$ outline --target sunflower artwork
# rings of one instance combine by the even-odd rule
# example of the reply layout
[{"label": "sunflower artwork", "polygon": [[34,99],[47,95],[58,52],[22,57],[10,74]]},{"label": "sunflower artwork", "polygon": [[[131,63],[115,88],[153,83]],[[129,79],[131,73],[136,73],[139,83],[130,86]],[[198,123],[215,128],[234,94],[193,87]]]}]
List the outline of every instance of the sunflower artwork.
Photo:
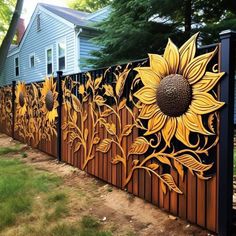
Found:
[{"label": "sunflower artwork", "polygon": [[37,146],[42,139],[46,140],[50,140],[53,135],[57,136],[56,127],[56,122],[58,102],[57,101],[56,83],[53,82],[53,78],[46,78],[44,82],[40,84],[34,83],[27,85],[23,82],[19,81],[16,87],[15,96],[16,109],[15,130],[18,134],[25,142],[30,143],[34,146]]},{"label": "sunflower artwork", "polygon": [[[214,163],[204,164],[201,158],[202,154],[208,156],[210,149],[217,144],[219,138],[215,131],[213,120],[219,118],[217,111],[225,104],[217,100],[217,93],[212,90],[224,74],[223,72],[216,72],[213,66],[213,72],[206,71],[208,64],[217,53],[217,48],[211,52],[195,57],[196,51],[196,41],[198,34],[194,34],[179,50],[169,38],[169,40],[163,56],[155,54],[149,54],[150,66],[137,68],[138,76],[144,86],[133,94],[141,103],[139,106],[139,118],[146,124],[145,137],[156,135],[160,144],[162,139],[165,144],[161,151],[156,150],[141,163],[138,168],[142,168],[144,164],[148,160],[156,160],[158,164],[166,164],[171,168],[175,168],[182,179],[184,178],[184,168],[189,170],[193,175],[196,174],[198,178],[205,180],[211,178],[203,173],[212,168]],[[182,144],[179,151],[174,138]],[[193,135],[195,138],[195,143],[190,142]],[[166,187],[162,184],[163,192],[166,192]],[[181,193],[181,190],[175,188],[176,192]],[[169,180],[173,181],[172,177],[168,176]],[[209,122],[203,122],[203,118]],[[202,146],[201,138],[204,141]]]},{"label": "sunflower artwork", "polygon": [[[122,165],[122,188],[126,187],[133,177],[135,172],[142,170],[159,179],[162,190],[165,194],[168,190],[183,194],[171,174],[172,169],[176,170],[182,181],[187,171],[201,179],[206,180],[212,177],[209,173],[215,163],[209,158],[209,154],[219,141],[216,124],[219,117],[218,110],[225,104],[217,100],[217,83],[224,74],[216,71],[216,64],[211,71],[206,71],[209,67],[209,63],[217,53],[217,48],[213,51],[196,57],[196,41],[198,34],[194,34],[179,50],[170,39],[163,55],[149,54],[149,66],[143,66],[145,62],[134,67],[130,62],[125,68],[118,66],[111,71],[109,68],[101,75],[92,78],[91,74],[87,73],[85,81],[75,81],[71,78],[67,78],[63,83],[63,109],[67,114],[68,120],[64,120],[62,128],[64,141],[71,145],[75,153],[80,151],[83,157],[81,166],[82,170],[101,153],[103,158],[111,158],[112,165]],[[133,74],[136,73],[135,79],[130,80]],[[127,146],[128,139],[131,144]],[[124,91],[129,94],[124,95]],[[76,90],[78,95],[74,94]]]},{"label": "sunflower artwork", "polygon": [[11,134],[12,130],[11,131],[12,127],[12,90],[11,86],[7,86],[0,89],[0,110],[1,114],[0,119],[0,124],[2,127],[6,132],[6,133]]}]

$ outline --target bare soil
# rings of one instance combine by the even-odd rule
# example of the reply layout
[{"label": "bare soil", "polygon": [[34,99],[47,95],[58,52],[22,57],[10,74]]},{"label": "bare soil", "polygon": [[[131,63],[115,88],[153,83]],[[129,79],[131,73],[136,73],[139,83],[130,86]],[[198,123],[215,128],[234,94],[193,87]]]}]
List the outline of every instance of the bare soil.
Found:
[{"label": "bare soil", "polygon": [[[142,236],[167,235],[173,236],[178,235],[196,235],[200,236],[207,235],[212,235],[211,233],[187,222],[173,216],[159,209],[153,205],[148,203],[143,200],[93,177],[82,171],[69,165],[63,163],[59,163],[53,158],[35,149],[25,146],[21,146],[27,154],[27,157],[22,159],[26,164],[32,166],[37,169],[55,174],[63,179],[63,184],[59,187],[62,189],[66,189],[70,197],[70,211],[65,220],[69,222],[76,222],[84,215],[90,215],[98,218],[107,229],[112,231],[113,235],[138,235]],[[4,147],[19,144],[18,142],[13,140],[6,135],[0,134],[0,146]],[[20,153],[11,153],[11,156],[21,158]]]}]

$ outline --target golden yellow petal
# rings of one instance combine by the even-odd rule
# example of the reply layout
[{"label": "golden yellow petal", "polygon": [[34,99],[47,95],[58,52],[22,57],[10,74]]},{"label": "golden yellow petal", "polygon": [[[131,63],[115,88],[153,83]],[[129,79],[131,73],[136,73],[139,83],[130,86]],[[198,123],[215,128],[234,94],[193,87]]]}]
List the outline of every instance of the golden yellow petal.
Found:
[{"label": "golden yellow petal", "polygon": [[138,98],[142,103],[147,104],[152,104],[156,102],[156,90],[150,87],[146,87],[146,86],[142,88],[135,93],[134,92],[134,96]]},{"label": "golden yellow petal", "polygon": [[148,128],[147,132],[143,135],[149,135],[157,132],[162,129],[162,128],[164,125],[166,121],[167,116],[165,115],[160,111],[158,111],[155,116],[151,118],[148,122]]},{"label": "golden yellow petal", "polygon": [[184,125],[191,131],[193,132],[200,133],[204,135],[211,135],[213,134],[204,128],[201,115],[195,114],[190,108],[182,117]]},{"label": "golden yellow petal", "polygon": [[142,108],[140,112],[139,117],[141,119],[149,119],[153,117],[156,113],[160,111],[159,106],[158,108],[157,104],[153,103],[155,104],[149,105],[143,104]]},{"label": "golden yellow petal", "polygon": [[158,75],[159,75],[160,78],[164,78],[165,76],[169,75],[169,70],[168,65],[165,59],[161,56],[157,54],[147,54],[149,55],[150,65],[151,69]]},{"label": "golden yellow petal", "polygon": [[178,70],[179,64],[179,53],[178,49],[173,42],[169,39],[164,54],[164,58],[166,61],[168,65],[170,75],[171,74],[176,74]]},{"label": "golden yellow petal", "polygon": [[188,80],[191,85],[197,82],[202,78],[205,73],[205,72],[207,65],[209,62],[217,52],[218,48],[216,48],[213,52],[207,53],[199,56],[193,59],[186,67],[183,72],[183,76]]},{"label": "golden yellow petal", "polygon": [[224,72],[220,73],[218,73],[206,72],[205,76],[200,80],[196,83],[192,85],[192,87],[193,91],[200,92],[208,92],[212,89],[213,89],[216,84],[217,84],[219,80],[224,74]]},{"label": "golden yellow petal", "polygon": [[177,119],[174,117],[169,117],[168,116],[167,121],[165,125],[162,129],[162,134],[165,141],[168,146],[169,148],[170,146],[170,144],[171,140],[175,134],[176,133],[177,123]]},{"label": "golden yellow petal", "polygon": [[141,80],[145,87],[146,86],[150,87],[156,89],[159,85],[160,81],[160,77],[153,71],[152,70],[150,67],[141,67],[139,68],[135,68],[135,70],[139,73]]},{"label": "golden yellow petal", "polygon": [[179,70],[179,74],[182,74],[183,72],[183,71],[190,61],[194,58],[196,51],[196,40],[199,34],[200,33],[196,33],[186,42],[182,46],[179,50],[180,57]]},{"label": "golden yellow petal", "polygon": [[207,93],[199,92],[195,92],[195,90],[193,94],[193,98],[192,102],[190,106],[191,111],[192,111],[197,114],[201,115],[210,113],[215,111],[222,107],[225,104],[222,102],[220,102],[216,100],[215,99],[213,96]]},{"label": "golden yellow petal", "polygon": [[187,129],[183,122],[182,117],[177,117],[177,127],[175,135],[178,140],[187,146],[189,146],[190,148],[191,145],[189,141],[189,136],[190,132],[189,129]]}]

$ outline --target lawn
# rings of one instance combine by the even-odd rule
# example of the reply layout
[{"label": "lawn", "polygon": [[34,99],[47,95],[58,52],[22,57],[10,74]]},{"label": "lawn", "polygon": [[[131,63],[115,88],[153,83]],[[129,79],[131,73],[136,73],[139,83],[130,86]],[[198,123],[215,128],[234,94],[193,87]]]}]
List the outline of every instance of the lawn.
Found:
[{"label": "lawn", "polygon": [[11,147],[4,147],[0,148],[0,235],[5,236],[21,235],[28,236],[84,236],[93,236],[107,236],[112,234],[107,231],[103,231],[102,226],[99,220],[93,217],[86,215],[81,216],[77,222],[72,221],[70,222],[64,220],[68,215],[70,210],[69,205],[69,197],[66,189],[60,188],[60,186],[63,180],[59,177],[51,173],[34,169],[34,168],[27,165],[19,158],[12,158],[11,155],[14,152],[19,152],[21,158],[26,158],[25,153],[20,151],[20,146],[15,146]]}]

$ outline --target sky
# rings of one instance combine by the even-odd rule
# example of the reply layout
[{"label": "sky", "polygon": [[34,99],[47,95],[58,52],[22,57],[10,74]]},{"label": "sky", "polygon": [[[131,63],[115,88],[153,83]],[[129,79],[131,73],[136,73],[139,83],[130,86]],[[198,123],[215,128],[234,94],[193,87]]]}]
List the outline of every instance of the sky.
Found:
[{"label": "sky", "polygon": [[68,0],[36,0],[24,0],[23,10],[22,13],[21,17],[25,19],[25,25],[26,27],[32,15],[37,4],[38,3],[47,3],[53,5],[62,6],[67,7]]}]

